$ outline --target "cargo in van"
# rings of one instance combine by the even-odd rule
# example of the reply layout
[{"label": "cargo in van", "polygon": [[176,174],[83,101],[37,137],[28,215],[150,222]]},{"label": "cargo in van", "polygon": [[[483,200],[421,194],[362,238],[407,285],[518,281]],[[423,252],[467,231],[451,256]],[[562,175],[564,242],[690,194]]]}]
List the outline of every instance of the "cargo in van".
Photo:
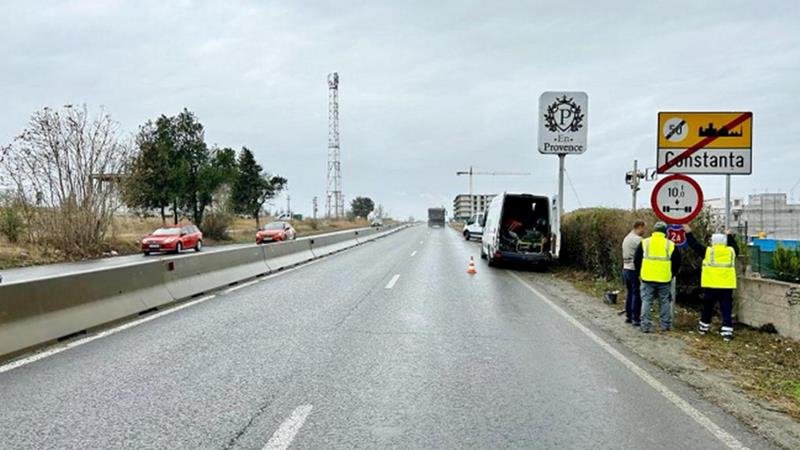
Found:
[{"label": "cargo in van", "polygon": [[557,218],[555,225],[553,219],[558,216],[549,197],[530,194],[513,194],[505,193],[494,198],[485,215],[485,222],[482,240],[481,256],[488,259],[490,264],[502,261],[515,261],[533,263],[546,263],[557,257],[557,245],[558,235]]}]

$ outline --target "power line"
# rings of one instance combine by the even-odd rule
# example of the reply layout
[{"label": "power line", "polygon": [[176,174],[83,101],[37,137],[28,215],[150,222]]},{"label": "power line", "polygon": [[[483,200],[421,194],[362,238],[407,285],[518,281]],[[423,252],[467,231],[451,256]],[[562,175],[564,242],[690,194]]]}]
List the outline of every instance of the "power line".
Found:
[{"label": "power line", "polygon": [[568,173],[565,168],[565,173],[569,184],[575,196],[580,208],[584,208],[581,201],[574,186]]}]

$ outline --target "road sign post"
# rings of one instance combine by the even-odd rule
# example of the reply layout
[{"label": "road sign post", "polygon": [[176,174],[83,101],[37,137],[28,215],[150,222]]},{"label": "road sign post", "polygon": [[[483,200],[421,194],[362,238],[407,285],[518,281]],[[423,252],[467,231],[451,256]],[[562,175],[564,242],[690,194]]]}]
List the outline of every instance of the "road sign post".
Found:
[{"label": "road sign post", "polygon": [[565,164],[565,156],[569,154],[581,154],[585,152],[587,147],[588,113],[588,95],[584,92],[553,92],[549,91],[541,94],[539,101],[539,118],[538,151],[543,154],[554,154],[559,156],[558,195],[558,212],[559,216],[563,214],[563,200]]},{"label": "road sign post", "polygon": [[654,212],[660,219],[670,224],[683,224],[688,223],[692,220],[701,212],[703,204],[703,194],[699,185],[694,179],[682,174],[674,174],[659,181],[656,185],[651,195],[651,205]]},{"label": "road sign post", "polygon": [[726,174],[725,195],[725,226],[728,230],[731,225],[731,175],[748,175],[752,173],[752,112],[659,112],[658,117],[657,173],[709,174]]}]

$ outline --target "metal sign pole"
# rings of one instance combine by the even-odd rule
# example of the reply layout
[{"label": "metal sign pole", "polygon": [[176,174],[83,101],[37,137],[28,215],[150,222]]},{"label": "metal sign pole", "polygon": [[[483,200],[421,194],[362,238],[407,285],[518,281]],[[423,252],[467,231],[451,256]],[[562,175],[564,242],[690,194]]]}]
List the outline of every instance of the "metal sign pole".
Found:
[{"label": "metal sign pole", "polygon": [[725,206],[725,229],[728,230],[731,228],[731,175],[727,173],[726,178],[726,183]]},{"label": "metal sign pole", "polygon": [[563,211],[564,183],[565,163],[565,154],[558,154],[559,162],[558,190],[558,211],[559,217],[563,216],[564,212]]},{"label": "metal sign pole", "polygon": [[636,213],[637,203],[637,194],[639,182],[638,171],[638,160],[635,159],[633,165],[632,189],[633,190],[632,199],[632,211]]}]

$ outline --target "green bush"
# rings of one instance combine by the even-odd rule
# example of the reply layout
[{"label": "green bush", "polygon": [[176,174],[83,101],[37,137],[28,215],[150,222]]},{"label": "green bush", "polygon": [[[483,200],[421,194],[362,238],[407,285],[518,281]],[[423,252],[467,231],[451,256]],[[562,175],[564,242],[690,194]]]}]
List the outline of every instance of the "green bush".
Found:
[{"label": "green bush", "polygon": [[621,245],[624,238],[629,232],[634,221],[640,219],[650,226],[655,222],[654,215],[648,210],[633,212],[619,209],[599,208],[586,208],[567,213],[562,220],[562,232],[561,261],[573,267],[589,272],[598,277],[615,280],[621,279],[622,261]]},{"label": "green bush", "polygon": [[228,231],[234,220],[233,215],[223,212],[215,212],[207,213],[203,220],[202,227],[204,238],[208,238],[220,241],[230,239]]},{"label": "green bush", "polygon": [[[562,230],[561,263],[590,273],[600,279],[621,282],[622,260],[622,241],[629,232],[635,220],[644,220],[647,228],[645,237],[649,235],[654,224],[658,220],[650,210],[641,210],[634,213],[627,210],[604,208],[586,208],[567,213],[562,220]],[[681,297],[697,297],[702,259],[687,247],[682,252],[682,264],[677,276],[677,287]],[[710,217],[706,214],[701,214],[691,225],[695,237],[701,242],[709,243],[710,239]]]},{"label": "green bush", "polygon": [[25,222],[19,207],[13,204],[5,207],[0,212],[0,234],[4,235],[10,242],[14,243],[18,242],[25,229]]},{"label": "green bush", "polygon": [[776,278],[780,280],[794,282],[800,281],[800,249],[790,249],[785,247],[779,243],[773,255],[773,265]]}]

